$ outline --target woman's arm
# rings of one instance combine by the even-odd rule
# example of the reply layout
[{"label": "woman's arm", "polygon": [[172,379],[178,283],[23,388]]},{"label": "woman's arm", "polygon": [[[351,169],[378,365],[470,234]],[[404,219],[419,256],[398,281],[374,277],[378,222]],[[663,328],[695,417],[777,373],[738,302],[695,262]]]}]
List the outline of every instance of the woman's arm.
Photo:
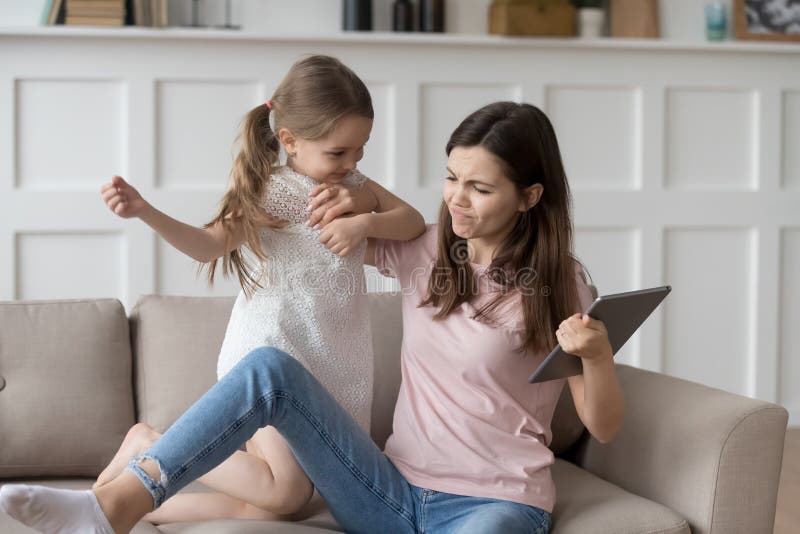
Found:
[{"label": "woman's arm", "polygon": [[593,437],[603,444],[609,442],[618,431],[622,423],[624,412],[624,400],[614,367],[613,355],[604,323],[579,313],[562,322],[557,333],[557,337],[563,349],[582,358],[583,374],[567,378],[578,415]]},{"label": "woman's arm", "polygon": [[177,249],[200,262],[207,262],[220,257],[240,246],[244,240],[243,233],[238,226],[234,226],[232,239],[226,248],[226,234],[220,222],[208,228],[200,228],[189,225],[172,218],[155,208],[144,199],[136,189],[119,176],[114,176],[111,182],[101,186],[101,193],[104,200],[113,213],[124,218],[138,217],[152,228],[163,238]]}]

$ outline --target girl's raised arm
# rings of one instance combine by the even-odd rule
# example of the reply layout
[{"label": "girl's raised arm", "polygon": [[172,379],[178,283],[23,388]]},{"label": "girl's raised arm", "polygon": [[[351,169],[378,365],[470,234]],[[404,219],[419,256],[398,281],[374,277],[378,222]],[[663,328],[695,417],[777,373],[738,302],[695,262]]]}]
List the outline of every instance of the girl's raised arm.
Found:
[{"label": "girl's raised arm", "polygon": [[156,209],[143,198],[136,189],[119,176],[114,176],[111,181],[101,187],[101,193],[106,204],[113,213],[124,218],[138,217],[178,250],[198,261],[205,263],[225,255],[227,253],[240,247],[244,240],[244,235],[240,228],[233,224],[231,239],[227,239],[222,223],[217,223],[207,228],[198,228],[179,221]]},{"label": "girl's raised arm", "polygon": [[425,221],[421,214],[409,204],[404,201],[372,180],[368,180],[365,184],[377,199],[377,206],[373,213],[364,214],[368,219],[369,231],[368,238],[379,238],[399,240],[408,240],[413,239],[425,232]]}]

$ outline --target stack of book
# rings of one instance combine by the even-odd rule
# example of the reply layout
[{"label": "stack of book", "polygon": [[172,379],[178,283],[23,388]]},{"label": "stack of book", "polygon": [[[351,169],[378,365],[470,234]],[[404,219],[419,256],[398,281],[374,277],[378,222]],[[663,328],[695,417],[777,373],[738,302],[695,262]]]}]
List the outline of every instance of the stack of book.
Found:
[{"label": "stack of book", "polygon": [[63,24],[70,25],[115,26],[132,25],[150,27],[168,27],[168,19],[167,0],[46,0],[41,22],[46,25]]},{"label": "stack of book", "polygon": [[72,25],[111,26],[123,26],[125,23],[125,0],[66,0],[66,15],[65,24]]}]

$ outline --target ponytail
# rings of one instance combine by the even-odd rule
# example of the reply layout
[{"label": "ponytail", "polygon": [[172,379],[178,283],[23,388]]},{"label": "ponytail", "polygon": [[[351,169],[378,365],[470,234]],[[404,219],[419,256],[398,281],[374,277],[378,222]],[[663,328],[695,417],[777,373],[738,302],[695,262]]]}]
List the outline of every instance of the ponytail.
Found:
[{"label": "ponytail", "polygon": [[[231,184],[221,201],[217,215],[203,227],[208,228],[221,222],[225,235],[225,250],[229,250],[235,226],[240,228],[244,235],[245,242],[257,259],[262,261],[266,259],[259,234],[259,230],[264,227],[280,228],[286,224],[268,215],[264,210],[264,194],[268,179],[278,162],[280,143],[269,122],[271,108],[263,104],[248,112],[244,120],[241,132],[238,138],[242,146],[235,159],[231,173]],[[237,248],[225,254],[224,258],[217,258],[202,266],[208,268],[208,283],[213,284],[217,262],[221,260],[223,275],[227,277],[232,272],[236,272],[240,285],[248,296],[261,287],[258,281],[253,275],[252,267],[241,249]]]}]

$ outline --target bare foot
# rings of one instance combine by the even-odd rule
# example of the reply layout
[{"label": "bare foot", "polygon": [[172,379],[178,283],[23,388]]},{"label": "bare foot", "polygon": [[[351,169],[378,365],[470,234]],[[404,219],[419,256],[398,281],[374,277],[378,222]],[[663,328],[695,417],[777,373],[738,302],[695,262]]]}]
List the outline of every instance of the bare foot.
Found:
[{"label": "bare foot", "polygon": [[127,466],[131,459],[149,449],[162,435],[144,423],[136,423],[128,432],[123,442],[118,451],[107,467],[103,470],[92,487],[95,490],[116,478]]}]

